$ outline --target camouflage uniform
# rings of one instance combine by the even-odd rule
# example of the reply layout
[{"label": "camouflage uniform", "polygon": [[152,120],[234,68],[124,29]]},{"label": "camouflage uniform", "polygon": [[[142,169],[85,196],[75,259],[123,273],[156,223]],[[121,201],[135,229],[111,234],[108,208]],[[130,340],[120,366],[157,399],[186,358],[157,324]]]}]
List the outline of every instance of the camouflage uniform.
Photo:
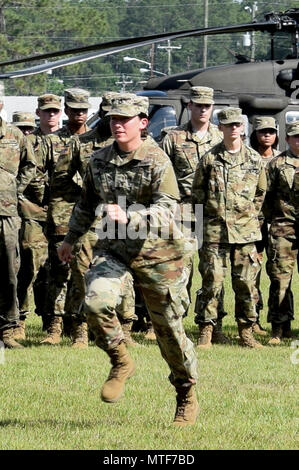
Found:
[{"label": "camouflage uniform", "polygon": [[20,225],[20,220],[17,207],[18,201],[28,184],[35,175],[36,164],[31,146],[21,131],[14,126],[8,124],[0,118],[0,234],[1,285],[0,294],[0,330],[4,331],[17,325],[19,319],[19,315],[17,295],[17,275],[19,268],[19,248],[18,237]]},{"label": "camouflage uniform", "polygon": [[[291,151],[287,150],[272,160],[268,166],[269,185],[266,202],[266,206],[271,222],[270,231],[268,261],[266,267],[271,282],[270,286],[268,306],[268,321],[272,323],[272,328],[276,325],[282,325],[294,319],[294,308],[292,300],[291,286],[292,276],[296,260],[298,265],[298,226],[299,188],[299,156],[293,155]],[[299,121],[287,125],[287,135],[299,135]]]},{"label": "camouflage uniform", "polygon": [[[232,282],[235,293],[235,317],[238,323],[250,324],[256,320],[256,313],[257,291],[255,285],[256,274],[260,268],[255,242],[261,239],[258,217],[264,198],[266,190],[266,176],[259,154],[248,146],[241,144],[241,150],[237,153],[231,154],[227,151],[223,141],[203,156],[195,173],[193,188],[194,204],[203,204],[204,218],[203,234],[204,244],[202,249],[203,261],[203,275],[202,296],[200,300],[200,311],[195,318],[198,323],[215,323],[217,319],[217,307],[222,286],[230,258],[232,266]],[[230,122],[242,122],[241,111],[237,112],[238,108],[227,108],[219,113],[219,120],[223,113],[223,124]]]},{"label": "camouflage uniform", "polygon": [[[35,313],[44,317],[44,303],[47,290],[48,266],[47,260],[48,254],[48,243],[45,234],[45,227],[47,216],[49,189],[49,179],[51,175],[56,161],[52,159],[52,155],[48,153],[43,141],[44,134],[39,126],[33,133],[27,136],[28,141],[32,144],[37,165],[36,170],[36,175],[27,187],[19,204],[20,212],[22,219],[22,225],[20,235],[21,257],[21,264],[18,279],[18,296],[20,307],[20,319],[24,321],[29,311],[29,305],[30,293],[33,287],[35,306]],[[42,110],[50,108],[61,109],[61,98],[52,94],[45,94],[38,97],[38,108]],[[19,125],[23,123],[28,126],[30,119],[29,113],[17,113],[14,116],[15,122]]]},{"label": "camouflage uniform", "polygon": [[[128,272],[133,273],[141,287],[155,330],[160,349],[171,370],[170,380],[176,387],[185,384],[187,388],[197,381],[196,358],[191,341],[186,337],[183,327],[182,319],[188,300],[183,273],[183,239],[143,238],[132,239],[136,229],[143,227],[147,230],[147,217],[151,214],[158,232],[169,227],[164,218],[171,215],[179,197],[177,185],[172,166],[168,158],[151,139],[147,137],[138,149],[127,154],[119,153],[117,145],[114,144],[94,153],[88,166],[80,199],[75,207],[69,224],[70,230],[64,241],[73,244],[94,222],[96,209],[105,208],[105,204],[119,204],[119,197],[124,197],[127,210],[132,204],[142,204],[143,209],[135,206],[129,213],[129,222],[127,226],[119,225],[115,233],[99,241],[99,245],[95,249],[95,257],[91,267],[86,276],[86,291],[84,308],[87,314],[88,322],[96,336],[96,344],[108,352],[118,347],[124,338],[121,326],[116,314],[116,310],[123,300],[124,290],[123,281]],[[133,95],[128,95],[114,100],[111,114],[122,115],[123,108],[137,115],[144,110],[144,97],[136,97],[135,105],[130,105]],[[130,229],[132,237],[122,233]],[[105,220],[101,221],[103,228]]]},{"label": "camouflage uniform", "polygon": [[[194,252],[196,249],[196,240],[192,237],[192,233],[187,233],[187,225],[191,230],[192,225],[191,220],[194,221],[191,199],[191,193],[195,170],[200,159],[208,150],[222,140],[222,134],[214,124],[210,123],[207,131],[203,137],[199,137],[197,133],[193,131],[191,120],[189,122],[165,132],[165,136],[161,142],[161,147],[166,153],[172,161],[177,179],[182,203],[181,207],[185,225],[185,236],[191,241],[193,241],[193,249],[190,254],[186,256],[186,268],[189,281],[188,286],[189,296],[191,301],[191,290]],[[213,89],[206,87],[191,87],[190,100],[195,103],[202,104],[214,104],[213,95]],[[203,275],[201,259],[201,252],[199,249],[199,272]],[[221,318],[225,315],[222,301],[219,316]]]},{"label": "camouflage uniform", "polygon": [[[82,178],[75,174],[67,189],[62,187],[57,184],[57,173],[64,169],[69,160],[71,144],[73,136],[67,124],[54,134],[48,135],[45,140],[48,147],[48,151],[52,156],[56,163],[50,182],[50,194],[49,207],[47,217],[47,235],[49,243],[49,257],[50,265],[48,294],[46,300],[46,311],[49,316],[63,316],[68,309],[68,313],[77,313],[77,310],[69,311],[72,306],[66,307],[69,302],[73,303],[80,295],[84,295],[84,284],[82,281],[82,275],[78,269],[74,269],[72,279],[70,266],[61,264],[57,255],[57,249],[61,244],[68,229],[68,222],[74,205],[78,198],[81,191],[81,185]],[[89,93],[84,90],[78,89],[69,89],[65,91],[65,103],[71,107],[84,109],[90,106],[88,102]],[[93,237],[88,233],[84,240],[80,240],[76,247],[76,252],[78,255],[84,242],[86,250],[90,253],[89,243],[89,239]],[[90,130],[86,125],[86,133]]]},{"label": "camouflage uniform", "polygon": [[[262,237],[260,241],[256,242],[256,246],[258,254],[262,264],[263,254],[264,250],[268,251],[268,244],[269,232],[268,228],[269,222],[266,215],[264,206],[259,214],[259,219]],[[273,129],[277,131],[276,123],[274,118],[267,116],[259,116],[254,119],[253,125],[253,129],[255,132],[259,130],[266,129]],[[262,293],[260,287],[261,273],[261,269],[257,275],[256,282],[256,286],[258,290],[258,295],[259,299],[257,305],[257,314],[259,317],[259,311],[263,309],[264,304],[263,303]],[[280,152],[273,148],[272,151],[272,155],[268,157],[262,157],[262,162],[266,172],[267,178],[268,180],[268,168],[269,164],[275,156],[277,156]]]}]

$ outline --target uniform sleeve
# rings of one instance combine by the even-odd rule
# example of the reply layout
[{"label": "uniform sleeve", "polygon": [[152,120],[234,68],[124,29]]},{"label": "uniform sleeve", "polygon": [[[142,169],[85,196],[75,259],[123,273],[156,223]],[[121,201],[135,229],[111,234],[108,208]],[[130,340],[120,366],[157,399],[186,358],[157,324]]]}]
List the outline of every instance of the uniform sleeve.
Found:
[{"label": "uniform sleeve", "polygon": [[198,204],[204,204],[206,197],[206,190],[207,192],[206,183],[207,179],[205,175],[206,171],[204,160],[203,157],[199,162],[196,169],[193,182],[192,191],[192,201],[193,207],[195,210],[195,205]]},{"label": "uniform sleeve", "polygon": [[264,201],[267,189],[267,178],[266,171],[261,161],[260,166],[260,172],[257,186],[254,201],[254,205],[257,212],[257,214],[259,214],[262,208]]},{"label": "uniform sleeve", "polygon": [[98,206],[104,202],[95,190],[93,182],[92,174],[90,165],[88,165],[84,179],[81,193],[79,199],[75,205],[69,222],[69,231],[65,237],[65,241],[73,245],[82,235],[88,231],[96,217],[95,213]]},{"label": "uniform sleeve", "polygon": [[18,197],[21,197],[21,195],[24,191],[30,182],[36,175],[36,161],[34,155],[34,151],[32,145],[25,136],[21,138],[20,145],[20,163],[19,170],[17,178],[17,189]]},{"label": "uniform sleeve", "polygon": [[170,134],[166,134],[162,140],[161,139],[160,145],[161,149],[168,155],[171,160],[173,159],[173,154],[174,150],[173,139]]},{"label": "uniform sleeve", "polygon": [[268,222],[270,223],[272,219],[272,214],[274,205],[275,195],[275,189],[276,171],[276,167],[275,163],[276,159],[273,159],[269,164],[267,171],[267,190],[265,198],[264,203],[263,209],[266,216]]}]

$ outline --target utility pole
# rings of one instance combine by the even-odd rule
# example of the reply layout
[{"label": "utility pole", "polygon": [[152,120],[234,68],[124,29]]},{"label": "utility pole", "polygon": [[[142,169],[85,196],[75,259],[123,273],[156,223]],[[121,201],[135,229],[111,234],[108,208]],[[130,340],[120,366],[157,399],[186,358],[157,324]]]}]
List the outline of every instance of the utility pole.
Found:
[{"label": "utility pole", "polygon": [[181,49],[182,46],[181,45],[177,46],[171,46],[170,44],[170,40],[167,40],[168,45],[166,46],[162,46],[158,45],[158,48],[161,49],[165,49],[168,53],[168,75],[171,75],[171,53],[173,49]]},{"label": "utility pole", "polygon": [[[251,13],[251,17],[253,23],[256,17],[256,13],[258,9],[258,6],[256,1],[255,0],[252,4],[252,6],[245,6],[245,10],[249,11]],[[256,42],[255,41],[255,31],[252,31],[251,34],[251,53],[250,57],[252,62],[254,61],[255,57]]]},{"label": "utility pole", "polygon": [[[256,42],[255,41],[255,31],[252,31],[252,39],[251,56],[251,60],[254,61],[255,57]],[[256,13],[258,9],[257,3],[258,2],[254,1],[252,7],[252,21],[254,21],[256,16]]]},{"label": "utility pole", "polygon": [[[208,37],[206,34],[203,38],[203,68],[206,68],[207,66],[207,47]],[[208,11],[209,5],[209,1],[207,0],[205,0],[204,5],[204,28],[207,28],[208,26],[208,17],[209,13]]]},{"label": "utility pole", "polygon": [[122,80],[120,81],[115,82],[115,84],[120,85],[121,85],[121,92],[125,92],[126,90],[126,85],[131,84],[133,83],[132,79],[131,81],[126,81],[126,77],[123,73],[122,78]]},{"label": "utility pole", "polygon": [[150,78],[154,77],[153,76],[154,62],[154,53],[155,55],[154,42],[151,46],[150,53]]}]

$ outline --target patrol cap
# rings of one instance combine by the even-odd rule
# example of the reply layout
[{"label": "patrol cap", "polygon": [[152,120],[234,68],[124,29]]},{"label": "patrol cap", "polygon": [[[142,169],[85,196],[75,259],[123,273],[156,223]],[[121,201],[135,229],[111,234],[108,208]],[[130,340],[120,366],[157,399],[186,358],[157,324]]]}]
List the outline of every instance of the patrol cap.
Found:
[{"label": "patrol cap", "polygon": [[18,127],[24,127],[22,126],[29,127],[37,127],[35,122],[35,118],[33,114],[29,112],[21,112],[17,111],[13,113],[13,118],[12,123]]},{"label": "patrol cap", "polygon": [[108,91],[103,94],[102,99],[100,106],[104,111],[110,111],[112,103],[112,100],[118,96],[120,94],[117,92]]},{"label": "patrol cap", "polygon": [[91,105],[88,100],[90,95],[90,93],[86,90],[78,88],[69,88],[64,91],[65,104],[70,107],[72,108],[83,109],[91,107]]},{"label": "patrol cap", "polygon": [[52,94],[45,94],[38,97],[38,109],[43,110],[50,109],[52,108],[61,110],[61,99],[59,96]]},{"label": "patrol cap", "polygon": [[299,135],[299,121],[294,121],[290,123],[287,123],[286,126],[286,132],[287,136],[290,136]]},{"label": "patrol cap", "polygon": [[115,115],[120,116],[129,117],[133,117],[138,115],[141,113],[148,115],[148,111],[149,103],[148,97],[140,96],[135,95],[137,94],[127,93],[121,93],[112,100],[111,110],[107,114],[107,116]]},{"label": "patrol cap", "polygon": [[220,124],[221,124],[242,123],[243,125],[244,121],[242,115],[242,111],[240,108],[228,107],[223,109],[218,113],[218,119]]},{"label": "patrol cap", "polygon": [[208,87],[199,86],[195,86],[190,88],[190,100],[195,103],[202,104],[214,104],[213,95],[214,97],[214,91],[212,88]]},{"label": "patrol cap", "polygon": [[253,121],[253,130],[272,129],[277,130],[276,122],[274,118],[273,117],[265,116],[256,116]]}]

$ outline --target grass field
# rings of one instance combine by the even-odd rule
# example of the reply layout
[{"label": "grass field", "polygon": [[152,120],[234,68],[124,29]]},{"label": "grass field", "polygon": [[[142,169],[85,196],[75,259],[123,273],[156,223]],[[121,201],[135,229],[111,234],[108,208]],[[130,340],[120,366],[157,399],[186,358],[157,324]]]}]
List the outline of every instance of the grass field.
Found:
[{"label": "grass field", "polygon": [[[167,380],[168,367],[162,359],[155,343],[145,341],[141,335],[135,335],[140,346],[129,349],[137,365],[137,373],[127,384],[125,396],[116,404],[106,404],[101,402],[99,394],[100,388],[109,371],[108,357],[92,343],[86,351],[71,350],[69,338],[64,338],[60,345],[52,347],[38,345],[43,336],[40,319],[31,313],[28,322],[28,338],[25,350],[5,350],[4,363],[0,364],[1,384],[0,450],[40,449],[153,450],[248,449],[298,449],[298,387],[299,355],[294,356],[296,364],[291,362],[291,354],[295,352],[291,347],[291,339],[276,347],[268,346],[261,350],[252,350],[239,347],[235,338],[237,331],[233,316],[233,296],[228,282],[226,282],[226,310],[230,313],[224,320],[224,330],[233,340],[233,346],[214,345],[209,351],[197,351],[199,362],[199,374],[198,395],[201,409],[197,424],[193,427],[177,429],[171,425],[175,409],[175,392]],[[297,272],[293,281],[295,300],[296,319],[292,325],[299,339],[298,332],[299,279]],[[194,341],[197,336],[197,329],[193,322],[192,309],[185,321],[186,332]],[[263,292],[267,301],[267,279],[263,273],[262,282]],[[194,294],[199,282],[196,276],[193,284]],[[264,311],[261,324],[266,325]],[[270,336],[263,340],[265,345]]]}]

